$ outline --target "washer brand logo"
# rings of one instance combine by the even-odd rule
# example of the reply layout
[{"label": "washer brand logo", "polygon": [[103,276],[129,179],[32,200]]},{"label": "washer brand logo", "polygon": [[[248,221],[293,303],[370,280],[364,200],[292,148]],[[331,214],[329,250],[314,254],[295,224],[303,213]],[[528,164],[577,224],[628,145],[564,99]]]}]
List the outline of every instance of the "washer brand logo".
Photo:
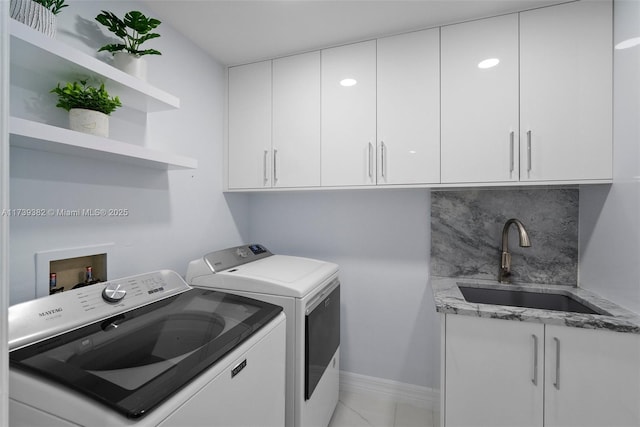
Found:
[{"label": "washer brand logo", "polygon": [[231,376],[232,378],[234,377],[247,366],[247,361],[245,358],[244,360],[233,368],[231,372]]},{"label": "washer brand logo", "polygon": [[60,307],[47,311],[38,313],[40,317],[45,317],[62,312],[64,310]]}]

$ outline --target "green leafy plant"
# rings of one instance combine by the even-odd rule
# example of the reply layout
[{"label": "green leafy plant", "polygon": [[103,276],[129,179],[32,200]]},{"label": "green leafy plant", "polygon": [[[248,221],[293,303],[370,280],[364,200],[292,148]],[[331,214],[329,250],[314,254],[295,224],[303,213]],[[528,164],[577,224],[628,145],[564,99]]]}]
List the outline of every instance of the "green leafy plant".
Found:
[{"label": "green leafy plant", "polygon": [[117,44],[108,44],[100,48],[98,51],[107,51],[113,53],[125,51],[138,56],[153,54],[154,55],[161,55],[160,52],[154,49],[147,49],[141,50],[140,45],[148,40],[160,37],[160,34],[150,32],[161,24],[159,20],[147,17],[138,11],[132,11],[125,14],[124,19],[121,19],[111,12],[106,11],[102,11],[95,19],[101,24],[107,27],[110,31],[123,40],[123,43]]},{"label": "green leafy plant", "polygon": [[65,83],[67,84],[61,87],[60,83],[50,92],[58,95],[59,101],[56,106],[64,109],[68,111],[73,108],[79,108],[97,111],[109,115],[119,107],[121,106],[121,102],[117,96],[111,98],[102,83],[99,87],[90,86],[86,80]]},{"label": "green leafy plant", "polygon": [[40,4],[51,11],[55,15],[59,14],[61,9],[68,6],[69,5],[65,4],[65,0],[32,0]]}]

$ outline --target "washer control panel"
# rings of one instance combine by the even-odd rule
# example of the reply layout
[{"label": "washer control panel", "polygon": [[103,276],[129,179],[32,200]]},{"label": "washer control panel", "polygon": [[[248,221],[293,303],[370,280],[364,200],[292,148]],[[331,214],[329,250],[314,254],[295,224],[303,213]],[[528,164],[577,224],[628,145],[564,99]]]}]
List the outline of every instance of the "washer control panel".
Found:
[{"label": "washer control panel", "polygon": [[204,256],[204,260],[214,273],[226,270],[273,255],[270,251],[260,244],[249,244],[225,249],[209,253]]},{"label": "washer control panel", "polygon": [[157,271],[96,284],[63,292],[15,305],[9,308],[9,349],[13,350],[56,335],[136,308],[192,289],[177,273],[169,270]]}]

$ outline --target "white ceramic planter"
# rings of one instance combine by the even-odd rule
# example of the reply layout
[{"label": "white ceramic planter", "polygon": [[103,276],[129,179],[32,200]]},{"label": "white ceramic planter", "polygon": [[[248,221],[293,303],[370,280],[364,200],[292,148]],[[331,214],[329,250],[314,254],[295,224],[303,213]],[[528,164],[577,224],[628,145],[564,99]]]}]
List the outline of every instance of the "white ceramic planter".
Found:
[{"label": "white ceramic planter", "polygon": [[109,117],[104,113],[92,110],[91,110],[73,108],[69,110],[69,125],[70,129],[76,131],[107,138],[109,135]]},{"label": "white ceramic planter", "polygon": [[132,54],[127,52],[118,52],[114,54],[114,66],[119,69],[131,75],[146,81],[147,73],[147,64],[145,58],[138,56]]},{"label": "white ceramic planter", "polygon": [[55,37],[56,33],[56,16],[48,9],[35,1],[29,0],[10,0],[10,17],[27,25],[34,29],[43,33],[50,37]]}]

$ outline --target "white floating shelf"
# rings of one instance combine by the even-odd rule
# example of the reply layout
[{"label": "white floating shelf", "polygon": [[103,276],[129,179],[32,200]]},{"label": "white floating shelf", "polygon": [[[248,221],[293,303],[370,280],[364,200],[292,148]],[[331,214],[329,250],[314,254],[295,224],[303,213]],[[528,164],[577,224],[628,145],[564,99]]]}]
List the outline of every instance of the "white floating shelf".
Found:
[{"label": "white floating shelf", "polygon": [[54,126],[15,117],[11,117],[9,124],[10,142],[11,146],[29,149],[102,160],[123,162],[143,167],[161,169],[197,169],[197,160],[191,158],[158,151],[135,145],[82,133]]},{"label": "white floating shelf", "polygon": [[11,43],[11,63],[26,69],[36,69],[53,79],[52,88],[58,82],[72,81],[84,76],[94,77],[104,82],[110,94],[119,97],[123,104],[140,111],[147,112],[162,111],[179,108],[181,102],[178,98],[155,87],[142,80],[125,73],[102,61],[85,53],[45,35],[13,19],[9,19],[10,23]]}]

